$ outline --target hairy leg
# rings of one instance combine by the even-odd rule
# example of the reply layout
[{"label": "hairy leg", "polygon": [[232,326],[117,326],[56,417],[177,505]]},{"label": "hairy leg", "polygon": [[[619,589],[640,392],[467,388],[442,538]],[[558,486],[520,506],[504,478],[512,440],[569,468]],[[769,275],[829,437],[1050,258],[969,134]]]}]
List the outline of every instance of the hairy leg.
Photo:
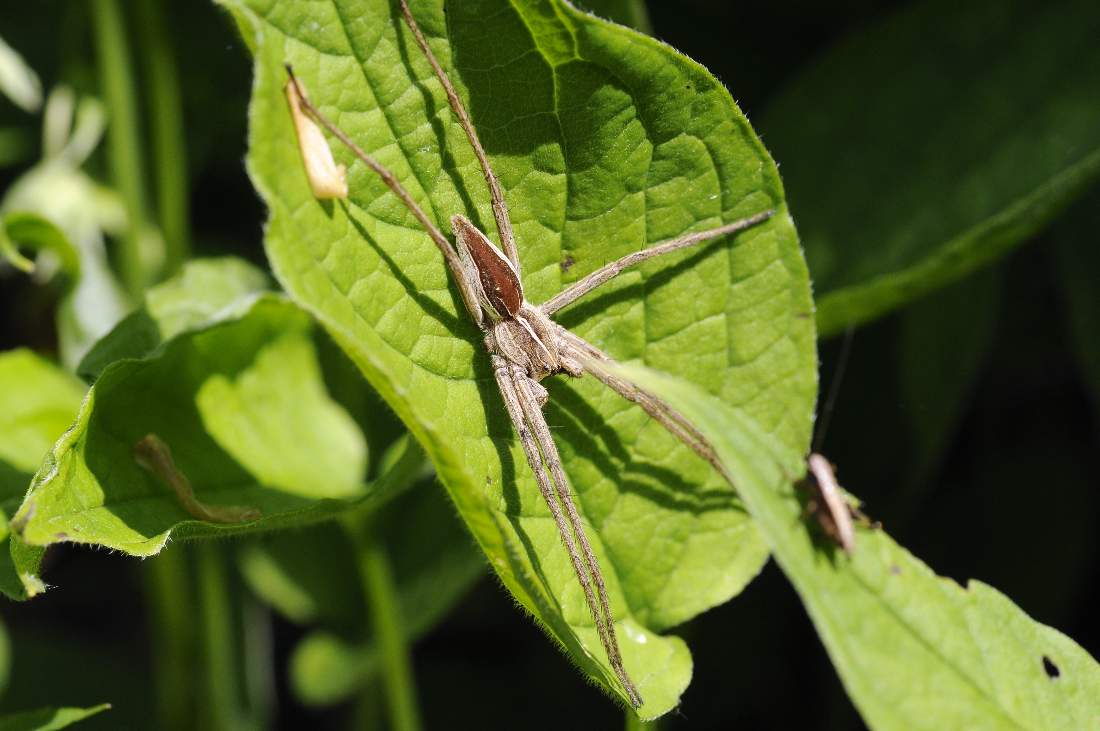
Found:
[{"label": "hairy leg", "polygon": [[[533,393],[518,391],[517,386],[518,379],[526,379],[526,375],[514,372],[515,368],[499,357],[493,357],[494,374],[510,417],[544,500],[551,512],[562,540],[568,552],[602,645],[606,648],[612,647],[613,630],[608,623],[593,590],[591,577],[574,540],[573,532],[563,513],[547,474],[538,444],[529,426],[524,405],[525,398],[534,399]],[[640,705],[640,701],[632,685],[624,684],[628,691],[628,695]],[[621,680],[625,673],[615,669]],[[612,652],[608,649],[609,658]]]},{"label": "hairy leg", "polygon": [[596,594],[607,629],[605,648],[610,664],[617,674],[633,704],[640,707],[642,701],[623,665],[614,627],[614,621],[607,597],[606,587],[599,564],[586,534],[556,447],[548,425],[531,389],[533,382],[524,374],[516,373],[516,387],[520,394],[520,402],[551,475],[558,498],[563,505],[596,587]]},{"label": "hairy leg", "polygon": [[397,180],[393,173],[367,153],[342,130],[321,113],[310,101],[302,84],[295,75],[291,66],[287,63],[286,68],[289,78],[289,83],[294,84],[301,107],[306,113],[350,150],[354,156],[379,176],[382,180],[422,225],[444,257],[445,263],[455,280],[468,313],[479,327],[483,327],[483,315],[474,289],[457,254],[451,244],[407,191]]},{"label": "hairy leg", "polygon": [[738,232],[759,224],[772,216],[774,211],[768,210],[743,219],[708,230],[689,234],[672,240],[661,242],[642,250],[627,255],[600,268],[567,288],[540,306],[545,314],[550,315],[599,287],[619,275],[625,269],[643,262],[651,258],[683,249],[721,236]]},{"label": "hairy leg", "polygon": [[556,326],[559,339],[559,348],[565,356],[580,362],[584,370],[626,399],[640,406],[648,415],[659,423],[671,434],[689,447],[710,464],[732,485],[732,478],[718,459],[711,445],[692,423],[666,402],[648,391],[622,378],[610,370],[607,366],[616,364],[613,359],[591,343],[563,328]]},{"label": "hairy leg", "polygon": [[478,160],[490,192],[494,215],[504,252],[518,273],[520,266],[517,249],[505,199],[502,190],[489,162],[472,122],[451,81],[431,50],[408,6],[406,0],[400,0],[401,11],[414,37],[415,41],[425,55],[435,74],[443,87],[449,103],[466,135],[469,142]]}]

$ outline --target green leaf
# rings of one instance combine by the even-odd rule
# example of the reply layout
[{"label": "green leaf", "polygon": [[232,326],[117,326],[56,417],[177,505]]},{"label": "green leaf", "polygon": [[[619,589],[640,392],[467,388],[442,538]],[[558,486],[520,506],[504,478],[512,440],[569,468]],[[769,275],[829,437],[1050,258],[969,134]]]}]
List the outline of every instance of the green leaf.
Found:
[{"label": "green leaf", "polygon": [[371,460],[369,476],[373,480],[380,477],[404,457],[406,447],[416,447],[420,458],[427,462],[423,452],[409,436],[405,427],[376,391],[370,386],[359,369],[322,329],[316,333],[316,343],[327,390],[355,421],[364,435],[371,455],[382,455]]},{"label": "green leaf", "polygon": [[[366,450],[359,429],[325,392],[313,344],[310,320],[297,307],[274,295],[257,295],[221,310],[221,320],[176,335],[141,360],[121,360],[107,367],[90,390],[73,428],[53,447],[12,523],[13,531],[28,545],[42,547],[61,541],[101,545],[141,557],[158,553],[172,534],[179,538],[222,535],[301,524],[330,515],[365,495]],[[262,517],[242,523],[210,523],[194,519],[164,479],[138,466],[134,446],[153,433],[172,451],[176,469],[190,482],[199,501],[210,506],[241,506],[260,511]],[[21,574],[34,574],[38,568],[15,556]]]},{"label": "green leaf", "polygon": [[[316,706],[342,702],[377,674],[379,657],[372,638],[366,636],[368,604],[363,592],[362,543],[354,540],[348,529],[381,531],[392,565],[404,631],[414,640],[433,627],[484,571],[484,560],[438,485],[422,478],[418,487],[378,510],[377,503],[345,515],[342,524],[323,524],[290,534],[278,534],[248,543],[239,552],[240,569],[254,592],[278,611],[296,623],[316,625],[313,631],[300,642],[291,657],[291,685],[302,702]],[[387,466],[384,481],[410,484],[424,473],[425,457],[414,445],[397,443],[395,456],[382,457]]]},{"label": "green leaf", "polygon": [[31,477],[52,445],[73,422],[85,392],[85,386],[70,374],[25,348],[0,353],[0,466],[0,505],[13,498],[20,499],[29,486]]},{"label": "green leaf", "polygon": [[81,269],[79,255],[64,233],[49,220],[37,214],[22,212],[10,212],[5,214],[0,222],[0,255],[4,255],[18,268],[29,273],[35,270],[34,262],[21,255],[15,246],[22,245],[34,250],[51,252],[57,261],[57,266],[68,281],[70,287],[80,280]]},{"label": "green leaf", "polygon": [[146,292],[144,306],[126,317],[109,333],[94,345],[77,367],[77,373],[89,381],[95,379],[107,365],[119,359],[144,357],[166,341],[188,330],[196,330],[224,318],[223,310],[230,309],[248,295],[268,289],[268,280],[265,274],[243,260],[232,258],[189,261],[180,274]]},{"label": "green leaf", "polygon": [[16,245],[9,236],[3,221],[0,221],[0,258],[5,260],[14,267],[25,273],[32,273],[35,267],[34,262],[21,254]]},{"label": "green leaf", "polygon": [[[808,444],[816,385],[815,345],[807,275],[774,164],[725,89],[701,67],[659,42],[583,14],[561,1],[450,3],[417,1],[412,10],[465,99],[503,186],[517,233],[528,300],[539,303],[608,261],[661,240],[775,207],[775,218],[743,235],[633,270],[584,303],[564,312],[559,321],[620,359],[638,359],[676,373],[750,412],[793,449]],[[349,165],[350,201],[319,204],[309,193],[282,88],[291,61],[317,105],[396,175],[444,228],[450,214],[461,213],[482,224],[492,223],[488,188],[430,70],[386,0],[344,0],[329,3],[225,1],[254,28],[256,60],[251,115],[250,174],[271,212],[265,243],[274,271],[288,293],[314,315],[357,364],[429,453],[456,506],[505,585],[592,679],[617,690],[574,575],[496,391],[478,331],[463,314],[438,251],[382,182],[340,149],[336,155]],[[736,497],[705,464],[645,416],[593,382],[550,379],[548,416],[605,576],[626,664],[646,701],[641,715],[653,718],[673,708],[690,677],[690,658],[680,639],[658,634],[736,595],[759,569],[767,554]]]},{"label": "green leaf", "polygon": [[103,704],[90,708],[45,708],[24,712],[0,716],[0,731],[57,731],[111,708],[111,704]]},{"label": "green leaf", "polygon": [[85,392],[85,386],[70,374],[28,350],[21,349],[0,353],[0,592],[14,599],[24,599],[26,594],[11,558],[12,553],[35,554],[34,550],[12,542],[10,553],[8,519],[18,507],[44,457],[75,419]]},{"label": "green leaf", "polygon": [[779,564],[800,595],[853,701],[873,729],[1050,729],[1087,728],[1100,715],[1100,666],[1071,639],[1030,619],[1007,598],[983,583],[972,580],[965,589],[935,573],[877,529],[859,528],[853,557],[817,547],[803,518],[801,502],[793,484],[805,472],[799,453],[776,441],[744,413],[682,381],[638,367],[622,367],[622,373],[671,402],[708,437],[733,480]]},{"label": "green leaf", "polygon": [[760,119],[769,146],[783,163],[783,175],[804,242],[817,296],[817,324],[825,337],[880,315],[928,291],[959,278],[1030,238],[1100,173],[1100,106],[1095,103],[1097,69],[1100,62],[1100,13],[1096,4],[1081,0],[1040,3],[992,0],[965,3],[926,0],[866,29],[830,50],[776,98]]}]

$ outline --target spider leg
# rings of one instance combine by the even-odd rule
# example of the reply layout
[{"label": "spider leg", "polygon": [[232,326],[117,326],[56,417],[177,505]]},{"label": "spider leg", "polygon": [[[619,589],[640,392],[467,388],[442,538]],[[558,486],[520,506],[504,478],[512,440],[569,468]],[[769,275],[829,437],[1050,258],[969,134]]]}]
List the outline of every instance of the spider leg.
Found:
[{"label": "spider leg", "polygon": [[625,670],[618,645],[604,580],[597,559],[585,532],[584,527],[575,504],[567,477],[562,466],[560,457],[545,417],[536,402],[532,386],[535,382],[524,374],[515,373],[515,384],[521,396],[520,401],[551,476],[558,498],[565,508],[566,514],[583,554],[596,589],[596,594],[607,630],[605,644],[609,662],[617,674],[633,704],[637,707],[641,705],[641,698]]},{"label": "spider leg", "polygon": [[303,85],[294,73],[290,64],[286,64],[289,82],[294,85],[301,109],[351,151],[353,155],[379,176],[382,180],[422,225],[444,257],[445,263],[455,280],[467,312],[477,325],[484,329],[484,318],[473,284],[458,255],[449,241],[400,183],[392,172],[367,153],[341,129],[321,113],[308,98]]},{"label": "spider leg", "polygon": [[493,171],[467,111],[448,76],[431,50],[408,6],[406,0],[400,0],[401,11],[413,35],[415,41],[426,57],[444,90],[450,105],[466,135],[469,142],[478,160],[490,192],[494,216],[504,252],[518,273],[520,266],[517,249],[505,199],[498,180]]},{"label": "spider leg", "polygon": [[[641,705],[641,699],[625,671],[619,653],[609,610],[605,611],[607,604],[602,579],[572,502],[568,495],[567,483],[562,483],[566,498],[562,501],[570,512],[569,522],[563,514],[559,499],[564,491],[559,487],[556,495],[547,472],[545,453],[539,433],[549,436],[549,431],[537,402],[537,394],[529,385],[531,379],[499,356],[492,356],[494,375],[508,412],[544,500],[549,508],[568,553],[602,644],[607,652],[609,660],[631,701],[636,707]],[[598,601],[592,585],[594,578],[601,594]],[[577,547],[577,540],[581,541],[585,554],[584,559]],[[551,439],[549,443],[555,460],[558,454]],[[533,424],[529,414],[537,415]],[[556,467],[560,471],[560,459]],[[590,554],[591,560],[585,563]]]},{"label": "spider leg", "polygon": [[641,387],[624,379],[611,371],[608,365],[614,365],[615,361],[597,347],[555,323],[555,327],[559,338],[559,347],[564,357],[571,358],[581,363],[585,372],[589,373],[627,400],[640,406],[648,415],[659,423],[671,434],[689,447],[710,464],[732,485],[732,479],[703,434],[686,418],[665,401]]},{"label": "spider leg", "polygon": [[545,314],[550,315],[585,295],[619,275],[623,270],[641,263],[651,258],[692,246],[725,235],[739,232],[752,227],[768,219],[774,214],[774,210],[769,210],[708,230],[688,234],[678,238],[658,243],[643,250],[631,253],[598,269],[570,286],[540,306]]}]

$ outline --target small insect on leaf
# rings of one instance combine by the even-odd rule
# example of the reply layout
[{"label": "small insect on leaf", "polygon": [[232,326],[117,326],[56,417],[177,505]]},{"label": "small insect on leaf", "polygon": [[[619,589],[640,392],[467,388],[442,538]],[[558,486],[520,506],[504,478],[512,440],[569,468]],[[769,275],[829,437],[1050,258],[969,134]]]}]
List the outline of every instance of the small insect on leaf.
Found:
[{"label": "small insect on leaf", "polygon": [[139,466],[156,475],[170,486],[184,509],[192,516],[201,520],[218,523],[239,523],[258,519],[262,514],[257,508],[246,506],[217,506],[204,503],[196,498],[190,482],[174,463],[170,449],[166,443],[155,434],[148,434],[134,446],[134,457]]},{"label": "small insect on leaf", "polygon": [[321,129],[309,116],[303,108],[301,96],[304,92],[296,78],[291,77],[283,88],[291,111],[301,154],[312,193],[316,199],[346,199],[348,195],[348,188],[346,180],[346,167],[335,162],[332,152]]},{"label": "small insect on leaf", "polygon": [[832,466],[824,456],[815,453],[810,455],[807,461],[811,479],[808,481],[816,492],[813,502],[820,501],[813,512],[826,535],[838,544],[846,554],[851,555],[855,547],[855,536],[851,513],[851,508],[838,483]]}]

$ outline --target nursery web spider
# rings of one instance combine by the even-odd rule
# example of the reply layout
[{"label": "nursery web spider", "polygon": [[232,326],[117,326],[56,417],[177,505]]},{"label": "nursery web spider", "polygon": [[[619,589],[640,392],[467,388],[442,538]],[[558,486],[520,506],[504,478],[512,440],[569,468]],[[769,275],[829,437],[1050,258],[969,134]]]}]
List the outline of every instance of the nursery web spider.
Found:
[{"label": "nursery web spider", "polygon": [[[638,708],[643,702],[622,662],[602,572],[588,540],[547,421],[541,411],[549,396],[539,381],[560,372],[576,378],[588,373],[635,404],[727,477],[715,454],[700,432],[684,417],[658,397],[616,375],[607,367],[614,361],[601,350],[554,322],[550,316],[617,276],[623,270],[646,260],[758,225],[774,214],[770,209],[728,224],[659,243],[605,265],[537,307],[524,298],[517,248],[505,198],[469,116],[448,77],[428,45],[405,0],[400,0],[400,9],[416,43],[431,66],[477,158],[491,194],[492,208],[503,253],[466,217],[456,214],[450,219],[456,245],[451,243],[391,173],[313,106],[288,64],[287,95],[295,115],[303,112],[328,131],[379,176],[422,225],[439,250],[459,290],[465,309],[484,334],[484,343],[501,396],[542,495],[556,523],[610,664],[633,705]],[[310,155],[303,141],[303,154],[309,167]]]}]

